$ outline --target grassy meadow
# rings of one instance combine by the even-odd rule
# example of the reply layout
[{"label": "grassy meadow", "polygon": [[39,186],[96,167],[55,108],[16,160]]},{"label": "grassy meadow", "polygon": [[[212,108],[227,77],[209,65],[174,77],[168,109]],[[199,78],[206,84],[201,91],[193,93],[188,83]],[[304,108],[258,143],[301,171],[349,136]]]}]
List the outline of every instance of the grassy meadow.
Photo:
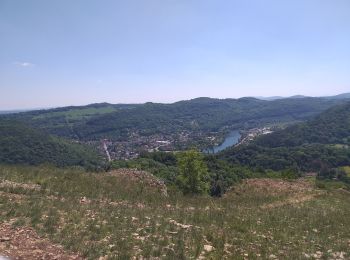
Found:
[{"label": "grassy meadow", "polygon": [[155,187],[149,187],[138,181],[131,181],[124,176],[117,176],[104,173],[86,173],[79,169],[59,169],[47,166],[36,167],[0,166],[0,223],[10,222],[15,227],[28,226],[34,228],[40,236],[61,245],[69,252],[75,252],[88,259],[97,259],[101,257],[108,259],[302,259],[345,259],[350,257],[350,193],[343,189],[317,189],[313,179],[302,179],[291,181],[275,179],[254,179],[246,180],[234,187],[221,198],[211,198],[206,196],[194,197],[185,196],[174,190],[168,190],[168,197],[163,196]]}]

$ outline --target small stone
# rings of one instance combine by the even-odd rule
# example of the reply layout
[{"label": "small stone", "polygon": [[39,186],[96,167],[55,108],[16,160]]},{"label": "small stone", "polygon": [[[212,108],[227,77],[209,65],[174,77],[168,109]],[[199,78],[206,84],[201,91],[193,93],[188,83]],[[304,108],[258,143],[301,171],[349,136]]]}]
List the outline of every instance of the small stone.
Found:
[{"label": "small stone", "polygon": [[346,254],[345,252],[340,252],[339,257],[339,258],[344,259]]},{"label": "small stone", "polygon": [[210,252],[214,250],[214,247],[210,245],[204,245],[204,249],[206,252]]}]

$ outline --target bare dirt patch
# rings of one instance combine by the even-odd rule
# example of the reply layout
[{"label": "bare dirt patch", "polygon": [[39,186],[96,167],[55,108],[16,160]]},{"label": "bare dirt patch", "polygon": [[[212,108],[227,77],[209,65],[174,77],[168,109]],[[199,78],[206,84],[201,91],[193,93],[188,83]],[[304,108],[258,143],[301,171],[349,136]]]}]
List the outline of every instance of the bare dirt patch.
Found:
[{"label": "bare dirt patch", "polygon": [[0,224],[0,256],[7,257],[11,259],[21,259],[25,260],[44,259],[69,260],[84,259],[77,254],[72,254],[68,253],[64,250],[62,246],[49,242],[48,240],[39,236],[32,228],[26,227],[19,227],[13,228],[12,223],[10,222],[7,222]]}]

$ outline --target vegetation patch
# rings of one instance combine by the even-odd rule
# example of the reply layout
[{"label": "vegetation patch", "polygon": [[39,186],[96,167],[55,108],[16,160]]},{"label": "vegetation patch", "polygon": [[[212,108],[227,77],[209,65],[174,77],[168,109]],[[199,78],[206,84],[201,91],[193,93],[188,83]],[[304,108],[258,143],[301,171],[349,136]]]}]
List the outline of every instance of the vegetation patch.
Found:
[{"label": "vegetation patch", "polygon": [[[27,190],[19,188],[11,190],[0,186],[0,223],[24,230],[29,228],[36,232],[40,238],[53,244],[61,244],[66,252],[76,252],[72,255],[89,259],[108,258],[149,258],[182,259],[194,258],[205,259],[244,259],[248,258],[259,259],[304,259],[308,257],[335,259],[349,256],[350,233],[348,227],[350,223],[350,196],[338,189],[320,190],[315,186],[315,179],[300,179],[293,181],[274,179],[250,179],[236,185],[220,198],[213,198],[206,195],[185,195],[173,189],[168,190],[168,196],[164,196],[158,189],[136,180],[131,181],[119,174],[90,174],[78,169],[60,169],[43,166],[39,167],[0,166],[0,178],[10,182],[26,184],[40,183],[40,190]],[[8,200],[8,193],[22,195],[20,200]],[[0,247],[0,254],[5,254],[4,248]]]}]

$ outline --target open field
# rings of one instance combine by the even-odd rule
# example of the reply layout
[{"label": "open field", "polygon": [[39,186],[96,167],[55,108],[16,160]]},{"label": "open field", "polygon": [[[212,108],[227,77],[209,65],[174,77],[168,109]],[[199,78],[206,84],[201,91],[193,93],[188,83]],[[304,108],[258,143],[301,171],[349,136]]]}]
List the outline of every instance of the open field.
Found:
[{"label": "open field", "polygon": [[[350,194],[343,189],[325,190],[316,189],[312,179],[302,179],[290,182],[276,179],[248,179],[232,189],[222,198],[215,199],[207,197],[185,197],[173,190],[168,190],[168,197],[155,185],[146,184],[142,178],[131,178],[126,174],[88,174],[76,169],[58,169],[45,166],[39,167],[18,167],[0,166],[0,255],[16,256],[25,259],[37,259],[41,257],[45,259],[78,259],[82,258],[95,259],[139,259],[143,258],[164,259],[308,259],[348,259],[350,255]],[[20,247],[27,247],[23,254]],[[27,243],[18,243],[22,239]]]}]

